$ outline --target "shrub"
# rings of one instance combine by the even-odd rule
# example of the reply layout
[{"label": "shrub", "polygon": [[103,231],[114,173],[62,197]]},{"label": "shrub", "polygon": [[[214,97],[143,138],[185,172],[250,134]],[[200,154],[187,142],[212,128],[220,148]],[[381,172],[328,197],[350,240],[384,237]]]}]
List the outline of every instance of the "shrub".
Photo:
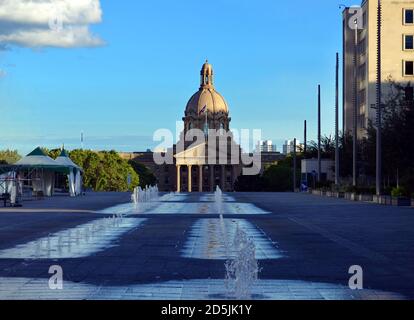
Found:
[{"label": "shrub", "polygon": [[391,193],[392,197],[395,197],[396,198],[404,196],[406,193],[405,194],[405,189],[401,187],[396,187],[392,189]]}]

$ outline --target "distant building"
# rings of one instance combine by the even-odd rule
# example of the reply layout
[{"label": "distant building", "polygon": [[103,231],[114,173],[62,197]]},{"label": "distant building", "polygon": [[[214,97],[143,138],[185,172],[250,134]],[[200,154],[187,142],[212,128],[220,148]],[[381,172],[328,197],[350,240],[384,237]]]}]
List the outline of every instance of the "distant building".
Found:
[{"label": "distant building", "polygon": [[[302,181],[306,181],[308,186],[312,187],[314,183],[316,183],[318,167],[318,159],[302,159],[301,164],[301,173]],[[321,181],[334,181],[334,161],[327,159],[321,159]]]},{"label": "distant building", "polygon": [[[343,118],[344,132],[353,134],[354,98],[358,98],[357,119],[357,131],[359,139],[366,136],[366,130],[370,120],[375,126],[376,120],[376,107],[377,47],[377,14],[378,0],[363,0],[361,13],[356,15],[355,8],[346,8],[343,13]],[[390,91],[391,87],[387,81],[390,77],[401,86],[414,83],[414,2],[410,0],[399,0],[397,1],[382,1],[382,18],[381,39],[382,89],[384,98]],[[356,67],[357,73],[357,95],[355,95],[354,85],[355,71],[355,21],[358,17]],[[405,99],[412,103],[414,94],[412,85],[405,90]]]},{"label": "distant building", "polygon": [[[293,153],[294,149],[294,140],[286,140],[284,145],[283,146],[283,154],[286,155]],[[296,141],[296,152],[301,152],[303,151],[304,145],[299,142],[301,141],[297,140]]]},{"label": "distant building", "polygon": [[262,140],[258,142],[256,146],[256,152],[277,152],[277,148],[275,144],[273,144],[272,140]]}]

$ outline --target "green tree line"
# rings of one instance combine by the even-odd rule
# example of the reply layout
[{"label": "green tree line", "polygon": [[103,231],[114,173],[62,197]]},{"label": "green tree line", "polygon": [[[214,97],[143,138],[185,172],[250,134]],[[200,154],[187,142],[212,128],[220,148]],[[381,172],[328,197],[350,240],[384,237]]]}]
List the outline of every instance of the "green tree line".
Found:
[{"label": "green tree line", "polygon": [[[96,191],[130,191],[137,186],[155,185],[156,181],[155,177],[150,170],[143,165],[139,163],[122,159],[116,151],[96,151],[76,149],[69,152],[69,156],[71,160],[83,169],[83,179],[84,187]],[[5,150],[0,152],[0,164],[13,164],[22,158],[16,150]],[[43,151],[55,160],[61,152],[61,149],[55,149],[49,150],[43,147]],[[128,175],[132,184],[128,185]]]}]

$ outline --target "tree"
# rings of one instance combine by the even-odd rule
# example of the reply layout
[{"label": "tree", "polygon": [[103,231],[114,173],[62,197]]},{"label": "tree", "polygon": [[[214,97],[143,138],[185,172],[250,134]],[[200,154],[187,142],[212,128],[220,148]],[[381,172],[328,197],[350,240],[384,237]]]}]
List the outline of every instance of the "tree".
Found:
[{"label": "tree", "polygon": [[[293,190],[293,158],[291,155],[280,161],[276,164],[272,165],[264,169],[263,176],[264,191],[275,192],[289,192]],[[304,156],[301,154],[297,154],[296,169],[297,174],[296,177],[296,183],[299,187],[300,180],[301,160]]]},{"label": "tree", "polygon": [[7,150],[0,151],[0,164],[13,164],[20,160],[21,158],[17,150],[11,150],[7,149]]},{"label": "tree", "polygon": [[[83,180],[85,188],[90,188],[96,191],[130,191],[135,187],[139,185],[139,176],[128,162],[120,157],[116,151],[104,151],[96,152],[89,150],[78,150],[70,151],[69,155],[73,162],[80,166],[84,171]],[[131,185],[128,187],[128,176],[131,176]]]},{"label": "tree", "polygon": [[50,157],[54,159],[56,159],[61,153],[62,149],[58,148],[56,149],[49,150],[45,148],[42,148],[45,153]]},{"label": "tree", "polygon": [[139,176],[139,184],[142,188],[146,186],[154,186],[157,182],[157,180],[154,174],[143,164],[133,160],[129,160],[128,162],[129,164]]},{"label": "tree", "polygon": [[[388,80],[390,89],[387,95],[383,97],[382,109],[383,107],[382,146],[383,176],[385,184],[390,188],[398,185],[402,186],[408,195],[414,192],[414,153],[411,148],[414,144],[414,103],[412,93],[411,84],[402,85],[395,82],[390,77]],[[373,176],[375,175],[375,162],[376,158],[375,154],[376,144],[376,129],[371,122],[367,131],[367,138],[362,142],[363,146],[364,171]]]},{"label": "tree", "polygon": [[[322,136],[321,139],[321,154],[322,158],[328,159],[332,159],[333,160],[335,156],[335,139],[330,135],[328,136]],[[311,141],[309,147],[307,151],[307,157],[310,158],[317,158],[318,156],[318,145],[317,141]]]}]

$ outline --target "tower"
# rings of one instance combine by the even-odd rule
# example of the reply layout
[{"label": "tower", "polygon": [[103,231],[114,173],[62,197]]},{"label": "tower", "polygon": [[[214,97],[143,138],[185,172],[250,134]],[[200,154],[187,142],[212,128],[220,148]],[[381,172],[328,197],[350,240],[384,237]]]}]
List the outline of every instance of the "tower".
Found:
[{"label": "tower", "polygon": [[183,119],[184,123],[184,128],[185,134],[188,130],[195,129],[206,130],[206,128],[219,130],[220,129],[229,130],[229,126],[231,119],[229,116],[229,111],[228,106],[223,96],[216,91],[214,84],[214,73],[212,65],[207,60],[203,65],[200,72],[200,85],[199,89],[188,101],[185,111],[185,115]]}]

